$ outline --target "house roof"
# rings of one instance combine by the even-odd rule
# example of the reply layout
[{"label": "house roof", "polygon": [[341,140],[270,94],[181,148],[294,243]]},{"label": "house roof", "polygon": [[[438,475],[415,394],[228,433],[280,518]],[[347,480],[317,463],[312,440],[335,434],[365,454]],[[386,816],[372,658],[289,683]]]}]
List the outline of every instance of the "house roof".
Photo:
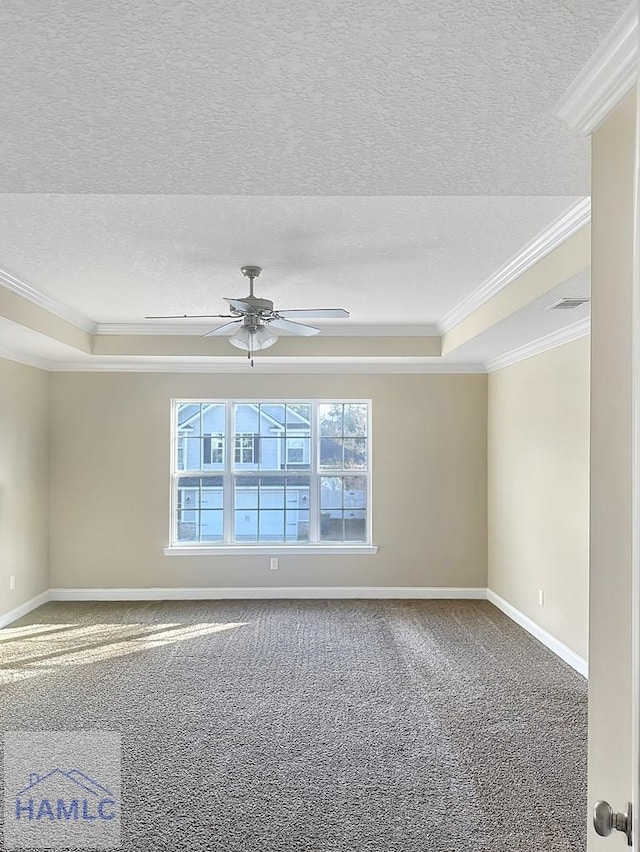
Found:
[{"label": "house roof", "polygon": [[[278,429],[285,430],[285,421],[280,416],[283,410],[283,403],[240,403],[260,412],[261,416],[268,420]],[[178,410],[178,429],[185,429],[200,413],[201,403],[183,403]],[[309,421],[292,408],[288,407],[286,411],[285,418],[288,425],[295,423],[301,426],[309,426]],[[215,403],[201,405],[203,412],[209,410]]]}]

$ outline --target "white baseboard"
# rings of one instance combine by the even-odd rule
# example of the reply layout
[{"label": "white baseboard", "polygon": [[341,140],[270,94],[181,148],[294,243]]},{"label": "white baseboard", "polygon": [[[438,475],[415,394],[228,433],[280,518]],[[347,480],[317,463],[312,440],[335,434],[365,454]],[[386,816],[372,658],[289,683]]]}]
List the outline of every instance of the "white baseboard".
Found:
[{"label": "white baseboard", "polygon": [[149,600],[209,600],[232,599],[437,599],[486,599],[487,588],[457,587],[375,587],[371,586],[351,587],[295,587],[218,587],[196,588],[191,587],[175,588],[54,588],[49,590],[50,600],[59,601],[126,601]]},{"label": "white baseboard", "polygon": [[559,640],[490,589],[475,587],[376,587],[372,586],[344,587],[220,587],[192,588],[188,587],[168,588],[52,588],[40,594],[10,611],[0,616],[0,628],[5,627],[49,601],[126,601],[171,600],[274,599],[469,599],[482,600],[486,599],[557,655],[583,676],[588,677],[588,663]]},{"label": "white baseboard", "polygon": [[51,600],[49,589],[1,616],[0,614],[0,628],[4,628],[20,618],[26,615],[35,609]]},{"label": "white baseboard", "polygon": [[490,589],[487,589],[487,600],[497,607],[515,622],[586,678],[588,677],[588,662],[577,654],[551,634],[539,626],[531,619],[513,606]]}]

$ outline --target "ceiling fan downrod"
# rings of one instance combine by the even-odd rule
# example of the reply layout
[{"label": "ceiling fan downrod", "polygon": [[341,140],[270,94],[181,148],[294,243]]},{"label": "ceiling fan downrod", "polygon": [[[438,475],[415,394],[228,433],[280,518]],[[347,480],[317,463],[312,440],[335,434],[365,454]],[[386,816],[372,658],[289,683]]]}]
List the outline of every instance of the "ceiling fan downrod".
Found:
[{"label": "ceiling fan downrod", "polygon": [[241,271],[243,275],[249,279],[250,292],[249,295],[252,299],[254,296],[254,282],[255,278],[259,277],[262,270],[259,266],[248,265],[241,267]]}]

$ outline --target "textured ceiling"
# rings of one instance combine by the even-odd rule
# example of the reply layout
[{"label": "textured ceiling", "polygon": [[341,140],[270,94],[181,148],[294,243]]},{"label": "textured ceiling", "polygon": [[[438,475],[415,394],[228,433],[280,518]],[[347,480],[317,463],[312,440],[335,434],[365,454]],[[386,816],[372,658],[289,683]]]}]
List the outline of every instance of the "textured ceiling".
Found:
[{"label": "textured ceiling", "polygon": [[273,300],[278,308],[345,307],[353,314],[347,325],[386,323],[434,324],[570,206],[576,198],[450,197],[319,197],[260,197],[33,195],[0,195],[0,217],[3,221],[0,266],[29,285],[99,323],[141,322],[146,314],[207,313],[226,312],[223,296],[236,297],[246,295],[249,286],[238,270],[242,264],[255,263],[265,268],[256,285],[257,293]]},{"label": "textured ceiling", "polygon": [[584,195],[589,193],[588,141],[567,132],[552,113],[555,102],[626,7],[628,0],[431,0],[323,0],[210,1],[206,0],[109,0],[5,0],[0,6],[2,92],[0,96],[0,192],[60,192],[354,195]]}]

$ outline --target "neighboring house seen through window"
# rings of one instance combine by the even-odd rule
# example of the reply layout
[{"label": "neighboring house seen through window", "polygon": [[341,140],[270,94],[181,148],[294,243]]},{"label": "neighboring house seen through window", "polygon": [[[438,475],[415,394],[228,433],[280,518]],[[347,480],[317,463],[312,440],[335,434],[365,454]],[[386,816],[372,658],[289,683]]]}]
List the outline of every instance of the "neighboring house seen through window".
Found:
[{"label": "neighboring house seen through window", "polygon": [[251,434],[235,435],[235,464],[251,465],[255,463],[259,456],[259,437]]},{"label": "neighboring house seen through window", "polygon": [[172,408],[174,445],[172,467],[172,543],[176,545],[198,545],[268,543],[314,544],[335,543],[370,543],[370,465],[370,401],[194,401],[174,401]]},{"label": "neighboring house seen through window", "polygon": [[218,435],[214,436],[207,434],[203,436],[203,465],[224,465],[224,438]]}]

